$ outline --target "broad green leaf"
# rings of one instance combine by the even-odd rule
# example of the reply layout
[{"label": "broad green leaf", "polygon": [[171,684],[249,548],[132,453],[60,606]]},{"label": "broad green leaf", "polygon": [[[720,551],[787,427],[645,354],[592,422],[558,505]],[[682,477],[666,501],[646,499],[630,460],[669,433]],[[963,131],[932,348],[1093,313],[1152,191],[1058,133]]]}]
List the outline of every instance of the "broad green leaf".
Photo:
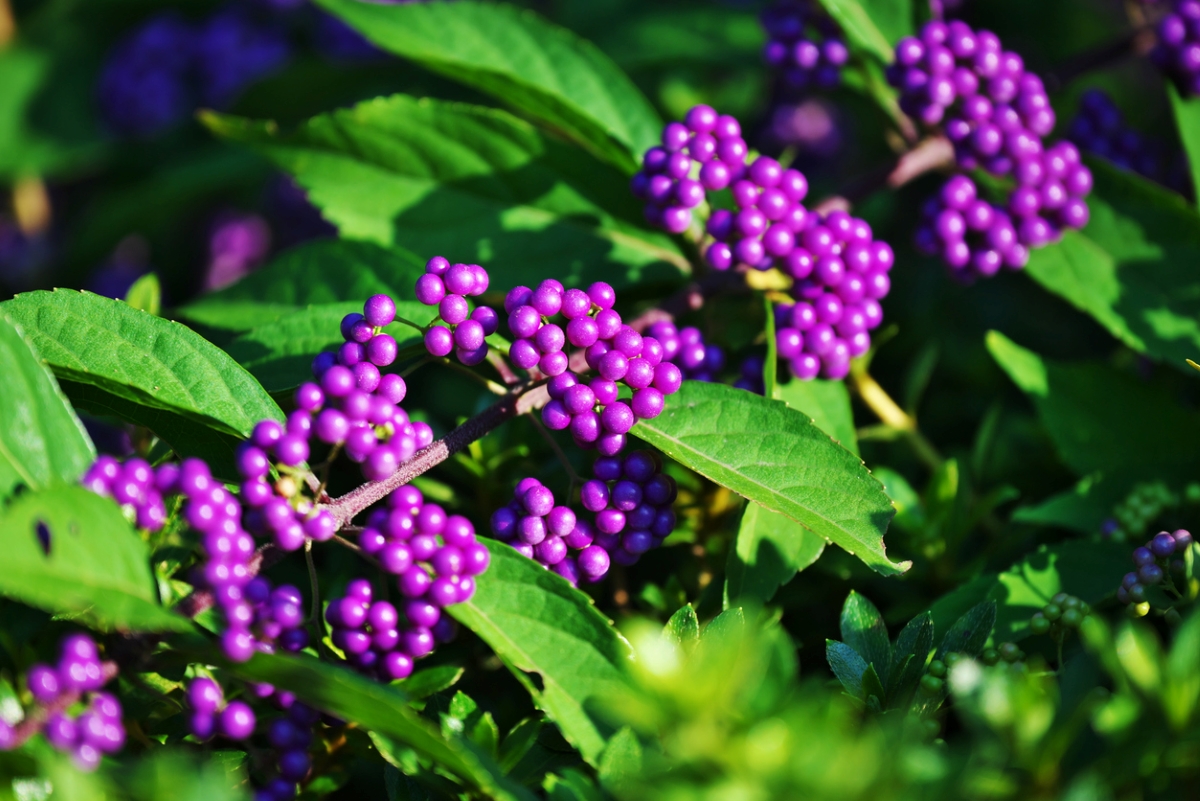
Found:
[{"label": "broad green leaf", "polygon": [[[855,50],[869,54],[884,64],[890,64],[893,59],[893,42],[880,29],[875,20],[887,20],[890,32],[902,30],[903,23],[898,23],[898,16],[905,7],[911,8],[910,0],[820,0],[821,5],[838,24],[846,36],[849,45]],[[911,20],[911,9],[906,17]]]},{"label": "broad green leaf", "polygon": [[1029,618],[1059,592],[1067,592],[1094,606],[1114,593],[1125,573],[1131,569],[1128,544],[1074,540],[1051,546],[1043,546],[1002,573],[985,574],[944,596],[931,607],[934,622],[939,629],[947,627],[969,607],[985,600],[997,602],[995,637],[997,641],[1018,640],[1028,635]]},{"label": "broad green leaf", "polygon": [[157,603],[146,546],[112,501],[75,486],[28,492],[16,497],[0,517],[0,546],[5,556],[5,568],[0,571],[0,593],[54,613],[80,615],[91,624],[104,629],[165,631],[191,629],[190,622],[167,611]]},{"label": "broad green leaf", "polygon": [[[609,737],[590,708],[595,699],[610,696],[625,683],[621,666],[629,657],[628,646],[604,616],[595,607],[590,598],[559,577],[502,543],[486,541],[491,554],[491,566],[477,581],[477,592],[470,601],[447,608],[458,621],[486,641],[519,681],[528,689],[535,703],[556,723],[566,739],[592,764],[596,763]],[[536,682],[530,674],[539,674]]]},{"label": "broad green leaf", "polygon": [[1093,534],[1099,531],[1106,520],[1111,518],[1114,509],[1128,494],[1138,477],[1137,471],[1117,471],[1103,474],[1095,474],[1084,477],[1072,488],[1051,496],[1036,504],[1016,508],[1009,517],[1012,521],[1037,525],[1054,526],[1076,531],[1083,534]]},{"label": "broad green leaf", "polygon": [[[861,655],[866,662],[875,667],[879,679],[886,683],[892,658],[891,644],[886,626],[879,611],[871,601],[859,593],[852,590],[847,597],[840,614],[840,631],[843,641]],[[884,697],[880,694],[881,702]]]},{"label": "broad green leaf", "polygon": [[125,302],[132,307],[156,316],[160,315],[161,307],[161,285],[156,273],[148,273],[135,281],[126,294]]},{"label": "broad green leaf", "polygon": [[217,329],[245,331],[265,325],[311,305],[321,305],[345,301],[361,304],[371,295],[384,293],[396,299],[413,298],[415,282],[424,271],[422,259],[401,249],[382,247],[373,243],[331,239],[309,242],[288,250],[266,266],[224,289],[204,296],[177,310],[184,318]]},{"label": "broad green leaf", "polygon": [[610,789],[617,788],[641,772],[643,760],[643,749],[634,731],[629,727],[624,727],[611,738],[600,759],[597,769],[598,777],[602,785]]},{"label": "broad green leaf", "polygon": [[490,270],[493,290],[507,289],[519,284],[535,285],[551,272],[567,285],[605,279],[617,287],[640,281],[677,279],[689,264],[669,237],[646,230],[625,176],[580,154],[504,111],[395,94],[315,117],[291,132],[280,132],[274,125],[214,115],[203,118],[216,134],[251,146],[294,175],[314,203],[345,237],[401,246],[426,257],[441,254],[454,261],[478,262]]},{"label": "broad green leaf", "polygon": [[615,25],[609,25],[596,32],[596,43],[625,70],[637,70],[667,66],[673,68],[686,62],[722,65],[742,65],[759,58],[766,39],[764,30],[755,15],[743,9],[727,8],[705,5],[696,5],[690,7],[668,8],[647,7],[643,13],[619,15]]},{"label": "broad green leaf", "polygon": [[107,392],[134,403],[176,413],[226,433],[244,436],[263,418],[284,419],[281,410],[254,378],[222,351],[185,326],[133,309],[124,303],[88,293],[61,290],[26,293],[0,304],[0,311],[21,325],[33,344],[59,378],[97,386]]},{"label": "broad green leaf", "polygon": [[1200,417],[1174,402],[1171,396],[1126,373],[1098,363],[1059,364],[1045,359],[993,331],[987,335],[987,346],[993,357],[1019,387],[1031,397],[1042,423],[1064,461],[1082,476],[1098,471],[1143,470],[1152,475],[1179,475],[1185,478],[1193,476],[1200,447]]},{"label": "broad green leaf", "polygon": [[1187,156],[1186,160],[1191,172],[1193,192],[1200,186],[1200,101],[1195,98],[1183,98],[1173,83],[1167,80],[1166,87],[1174,115],[1177,130]]},{"label": "broad green leaf", "polygon": [[528,11],[500,4],[468,2],[391,5],[368,4],[351,0],[318,0],[321,6],[350,24],[378,46],[488,94],[554,130],[560,131],[598,156],[632,174],[644,151],[658,142],[662,124],[652,106],[630,79],[594,45]]},{"label": "broad green leaf", "polygon": [[805,416],[779,401],[766,399],[725,385],[686,381],[679,393],[668,397],[664,412],[656,419],[640,421],[632,432],[673,459],[771,511],[787,515],[817,535],[839,545],[878,572],[891,575],[906,571],[910,563],[893,563],[886,557],[883,536],[894,511],[881,485],[854,455],[834,442]]},{"label": "broad green leaf", "polygon": [[774,306],[769,298],[764,297],[765,313],[765,324],[766,354],[763,366],[763,384],[765,397],[774,399],[779,398],[778,375],[778,358]]},{"label": "broad green leaf", "polygon": [[[233,340],[224,350],[250,372],[267,390],[272,392],[294,388],[312,379],[312,359],[324,350],[334,350],[344,342],[340,332],[340,322],[345,315],[353,312],[362,313],[362,301],[312,306],[251,330]],[[398,301],[398,315],[422,325],[428,324],[437,314],[436,310],[413,301]],[[410,326],[397,322],[387,327],[386,332],[395,338],[401,350],[410,345],[421,345],[421,333]]]},{"label": "broad green leaf", "polygon": [[1033,279],[1094,318],[1120,341],[1135,349],[1161,359],[1181,369],[1187,369],[1184,360],[1200,353],[1200,281],[1194,267],[1200,260],[1200,216],[1181,197],[1138,176],[1097,160],[1088,160],[1095,179],[1095,191],[1087,198],[1092,220],[1083,231],[1066,233],[1060,243],[1033,251],[1026,271]]},{"label": "broad green leaf", "polygon": [[1163,659],[1161,645],[1155,634],[1148,626],[1127,620],[1118,631],[1115,640],[1115,652],[1125,673],[1132,682],[1148,696],[1153,697],[1161,693]]},{"label": "broad green leaf", "polygon": [[698,643],[700,635],[699,621],[694,609],[691,604],[686,604],[673,614],[666,624],[665,631],[667,638],[681,647],[686,651],[690,651]]},{"label": "broad green leaf", "polygon": [[938,648],[936,658],[943,660],[946,654],[953,652],[975,657],[981,653],[995,626],[997,617],[996,601],[987,600],[971,608],[949,627]]},{"label": "broad green leaf", "polygon": [[332,666],[306,656],[276,655],[259,653],[247,663],[225,665],[230,672],[250,681],[263,682],[292,692],[302,701],[411,748],[452,774],[481,797],[501,801],[533,801],[528,791],[504,778],[495,764],[460,738],[446,738],[411,709],[404,694],[392,688],[361,676],[345,668]]},{"label": "broad green leaf", "polygon": [[769,602],[779,588],[800,571],[816,562],[825,548],[826,540],[781,513],[772,512],[753,502],[748,502],[740,524],[735,547],[730,550],[726,570],[726,606],[736,606],[748,601],[760,605]]},{"label": "broad green leaf", "polygon": [[868,666],[862,657],[854,649],[843,643],[828,639],[826,653],[828,663],[832,671],[849,694],[860,700],[863,696],[862,677]]},{"label": "broad green leaf", "polygon": [[793,380],[778,387],[776,396],[789,406],[809,416],[817,426],[834,440],[853,453],[858,455],[858,446],[849,393],[844,382],[814,379],[809,381]]},{"label": "broad green leaf", "polygon": [[70,483],[77,480],[95,458],[95,448],[52,374],[42,365],[35,351],[8,319],[0,315],[0,372],[4,377],[0,385],[0,455],[0,502],[20,483],[31,489],[44,489],[56,483]]}]

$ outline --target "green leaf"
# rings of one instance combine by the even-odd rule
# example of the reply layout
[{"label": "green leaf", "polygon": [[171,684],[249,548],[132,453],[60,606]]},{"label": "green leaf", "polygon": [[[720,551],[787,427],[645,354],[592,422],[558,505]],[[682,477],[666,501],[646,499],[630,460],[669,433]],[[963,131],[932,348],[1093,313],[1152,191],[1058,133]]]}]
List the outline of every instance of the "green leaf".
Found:
[{"label": "green leaf", "polygon": [[320,5],[360,31],[377,46],[418,63],[428,69],[478,89],[566,136],[630,174],[635,170],[643,152],[658,142],[662,124],[652,106],[627,76],[594,45],[528,11],[500,4],[469,2],[392,5],[367,4],[350,0],[320,0]]},{"label": "green leaf", "polygon": [[1181,197],[1144,179],[1098,160],[1088,160],[1095,179],[1095,191],[1087,198],[1092,220],[1082,232],[1067,232],[1060,243],[1033,251],[1026,272],[1048,290],[1055,293],[1094,318],[1121,342],[1185,370],[1185,360],[1200,352],[1200,284],[1194,268],[1200,257],[1200,216]]},{"label": "green leaf", "polygon": [[[273,392],[290,389],[312,379],[312,359],[324,350],[334,350],[344,342],[340,332],[340,322],[345,315],[353,312],[362,313],[363,303],[359,301],[308,307],[256,328],[234,339],[226,348],[226,352],[253,375],[267,390]],[[398,301],[398,315],[424,326],[437,315],[437,311],[414,301]],[[397,322],[385,328],[386,332],[395,338],[401,350],[410,345],[422,346],[422,334],[410,326]]]},{"label": "green leaf", "polygon": [[782,403],[719,384],[685,381],[680,392],[668,398],[664,412],[656,419],[640,421],[632,432],[685,466],[767,508],[796,520],[815,534],[837,544],[880,573],[891,575],[908,570],[909,563],[892,563],[886,555],[882,536],[894,511],[883,489],[857,457],[833,442],[803,415]]},{"label": "green leaf", "polygon": [[839,25],[852,49],[869,54],[884,64],[889,64],[893,59],[893,44],[897,39],[889,40],[876,24],[875,20],[886,21],[891,34],[903,29],[903,23],[898,20],[906,7],[910,10],[904,15],[911,21],[911,0],[820,0],[822,6]]},{"label": "green leaf", "polygon": [[859,452],[849,393],[844,382],[840,381],[815,380],[805,381],[794,379],[789,382],[779,386],[776,396],[789,406],[809,416],[817,426],[835,441],[857,456]]},{"label": "green leaf", "polygon": [[161,285],[156,273],[147,273],[135,281],[126,294],[125,301],[129,306],[156,316],[160,315],[161,307]]},{"label": "green leaf", "polygon": [[876,669],[876,664],[869,664],[862,675],[862,684],[863,698],[868,704],[870,708],[880,711],[886,698],[886,693],[881,680]]},{"label": "green leaf", "polygon": [[764,334],[767,348],[763,368],[763,376],[764,396],[768,398],[777,399],[779,395],[777,382],[778,376],[778,361],[774,307],[770,298],[764,298],[766,326]]},{"label": "green leaf", "polygon": [[759,59],[766,39],[762,26],[756,17],[742,9],[704,6],[661,8],[649,7],[634,15],[620,14],[615,25],[607,25],[595,32],[596,44],[619,65],[627,70],[649,69],[664,66],[674,69],[682,62],[731,66],[739,66]]},{"label": "green leaf", "polygon": [[[840,617],[840,631],[843,641],[860,655],[870,665],[875,666],[879,681],[887,680],[892,657],[891,646],[886,626],[879,611],[871,601],[852,589],[844,603]],[[880,692],[880,701],[884,696]]]},{"label": "green leaf", "polygon": [[609,696],[626,683],[621,669],[629,654],[628,646],[588,597],[558,576],[500,542],[485,541],[491,553],[491,567],[477,579],[477,592],[470,601],[447,608],[451,615],[486,641],[514,675],[528,689],[536,705],[556,723],[567,740],[594,766],[605,746],[608,736],[590,708],[595,699]]},{"label": "green leaf", "polygon": [[410,698],[417,699],[423,699],[454,686],[461,678],[465,671],[460,665],[440,665],[418,671],[409,677],[398,682],[394,685]]},{"label": "green leaf", "polygon": [[422,261],[415,255],[396,247],[387,248],[367,242],[322,239],[300,245],[285,252],[269,264],[228,287],[206,295],[177,311],[185,318],[217,329],[245,331],[273,322],[311,305],[322,305],[345,301],[361,304],[373,294],[389,294],[395,299],[413,299],[415,282],[424,272]]},{"label": "green leaf", "polygon": [[1200,417],[1174,402],[1173,398],[1132,375],[1098,363],[1060,364],[1045,359],[993,331],[987,334],[987,346],[994,359],[1032,400],[1042,422],[1063,460],[1080,475],[1109,470],[1144,471],[1156,475],[1192,476],[1200,446]]},{"label": "green leaf", "polygon": [[673,614],[666,624],[665,633],[668,638],[682,648],[688,653],[698,644],[700,636],[699,622],[695,611],[691,604],[686,604]]},{"label": "green leaf", "polygon": [[306,656],[278,655],[258,653],[250,662],[225,665],[231,673],[247,680],[266,683],[292,692],[302,701],[411,748],[457,778],[482,797],[499,801],[532,801],[533,796],[526,790],[504,778],[496,765],[461,738],[447,738],[418,716],[409,706],[405,695],[390,687],[358,675],[348,669],[332,666]]},{"label": "green leaf", "polygon": [[927,659],[933,648],[933,641],[935,633],[931,613],[925,612],[912,619],[901,631],[895,642],[889,674],[890,679],[887,690],[887,700],[892,707],[908,703],[925,669]]},{"label": "green leaf", "polygon": [[848,693],[855,698],[863,699],[862,677],[868,666],[861,656],[851,647],[843,643],[832,640],[827,640],[826,656],[831,669]]},{"label": "green leaf", "polygon": [[0,517],[0,547],[5,555],[5,568],[0,573],[0,593],[53,613],[80,615],[92,625],[105,629],[164,631],[190,629],[192,624],[157,605],[147,549],[111,499],[102,498],[80,487],[59,487],[22,494],[14,500]]},{"label": "green leaf", "polygon": [[730,550],[726,571],[726,606],[736,606],[748,601],[761,605],[769,602],[779,588],[800,571],[816,562],[825,548],[826,541],[800,524],[782,514],[772,512],[753,502],[748,502],[740,524],[735,547]]},{"label": "green leaf", "polygon": [[504,111],[395,94],[315,117],[291,132],[281,133],[274,125],[209,114],[203,119],[216,134],[251,146],[297,177],[313,202],[345,237],[404,247],[425,257],[440,253],[453,261],[477,262],[490,269],[493,290],[538,283],[550,272],[570,286],[604,279],[618,288],[638,281],[672,281],[691,268],[670,237],[646,230],[625,176],[580,154]]},{"label": "green leaf", "polygon": [[988,600],[971,608],[951,626],[944,636],[937,650],[936,659],[943,659],[947,653],[955,652],[975,657],[981,653],[995,626],[997,615],[996,602]]},{"label": "green leaf", "polygon": [[277,404],[249,374],[221,350],[181,324],[162,319],[101,296],[61,289],[26,293],[0,304],[0,310],[22,326],[36,348],[59,378],[97,386],[107,392],[134,403],[176,413],[228,434],[247,436],[258,420],[284,418]]},{"label": "green leaf", "polygon": [[0,393],[0,474],[0,501],[6,498],[18,484],[23,484],[31,489],[45,489],[53,484],[75,482],[95,459],[96,453],[91,441],[53,376],[41,363],[35,351],[8,318],[0,316],[0,370],[4,377],[4,389]]},{"label": "green leaf", "polygon": [[643,754],[642,746],[633,730],[627,726],[618,731],[610,740],[601,757],[597,769],[598,778],[603,786],[610,789],[618,788],[639,774],[642,768]]},{"label": "green leaf", "polygon": [[1171,104],[1180,140],[1183,145],[1192,178],[1193,194],[1200,186],[1200,101],[1194,98],[1184,99],[1172,82],[1166,81],[1166,87]]}]

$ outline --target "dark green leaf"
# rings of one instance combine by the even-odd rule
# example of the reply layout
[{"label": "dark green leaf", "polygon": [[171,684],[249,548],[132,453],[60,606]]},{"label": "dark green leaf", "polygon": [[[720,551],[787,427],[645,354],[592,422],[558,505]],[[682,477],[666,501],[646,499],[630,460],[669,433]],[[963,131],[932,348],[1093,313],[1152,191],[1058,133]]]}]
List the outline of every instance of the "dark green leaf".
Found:
[{"label": "dark green leaf", "polygon": [[873,708],[881,710],[886,698],[886,692],[874,664],[869,664],[862,675],[862,686],[863,698]]},{"label": "dark green leaf", "polygon": [[418,257],[399,248],[386,248],[372,243],[333,239],[312,241],[289,250],[264,267],[225,289],[204,296],[178,311],[184,318],[218,329],[245,331],[265,325],[311,305],[321,305],[346,301],[360,304],[373,294],[388,294],[397,299],[413,299],[415,282],[423,272],[423,263]]},{"label": "dark green leaf", "polygon": [[821,4],[842,29],[852,49],[872,56],[885,64],[891,63],[893,55],[892,41],[881,31],[875,20],[887,20],[891,33],[904,29],[897,18],[908,7],[907,18],[911,21],[911,6],[909,0],[820,0]]},{"label": "dark green leaf", "polygon": [[[887,681],[892,658],[890,641],[886,626],[878,610],[872,602],[864,596],[852,590],[844,603],[840,618],[840,631],[844,642],[853,649],[869,664],[875,666],[878,680]],[[885,697],[880,692],[880,701]]]},{"label": "dark green leaf", "polygon": [[230,434],[246,436],[261,419],[284,419],[279,407],[248,373],[221,350],[181,324],[159,318],[102,296],[59,289],[26,293],[0,304],[0,311],[19,323],[42,357],[60,378],[90,384],[134,403],[176,413]]},{"label": "dark green leaf", "polygon": [[1181,197],[1142,178],[1094,159],[1088,163],[1095,177],[1095,191],[1087,198],[1092,220],[1082,232],[1067,232],[1059,244],[1033,251],[1026,272],[1047,289],[1058,294],[1094,318],[1124,344],[1186,370],[1185,361],[1200,352],[1200,284],[1194,268],[1200,260],[1200,216]]},{"label": "dark green leaf", "polygon": [[28,604],[55,613],[80,615],[92,625],[106,629],[163,631],[191,629],[190,622],[163,609],[156,601],[146,546],[129,525],[114,502],[79,487],[60,487],[22,494],[14,500],[0,518],[0,547],[5,555],[5,567],[0,572],[0,592]]},{"label": "dark green leaf", "polygon": [[[610,695],[625,683],[621,665],[628,659],[628,648],[606,618],[594,606],[591,599],[559,577],[500,542],[486,541],[492,556],[489,570],[478,578],[476,594],[470,601],[447,608],[451,615],[487,642],[519,681],[528,689],[536,705],[550,715],[568,741],[590,762],[596,764],[608,737],[590,708],[593,700]],[[537,673],[541,680],[536,683],[529,673]]]},{"label": "dark green leaf", "polygon": [[945,655],[952,652],[965,654],[974,657],[978,656],[982,651],[995,626],[997,614],[996,602],[988,600],[971,608],[951,626],[944,636],[938,648],[936,658],[944,659]]},{"label": "dark green leaf", "polygon": [[680,392],[668,398],[665,410],[657,419],[640,421],[632,432],[671,458],[772,511],[782,513],[853,554],[879,573],[890,575],[906,571],[908,563],[892,563],[886,555],[882,536],[894,511],[879,482],[872,477],[857,457],[833,442],[803,415],[781,403],[720,384],[685,381]]},{"label": "dark green leaf", "polygon": [[504,779],[496,765],[460,738],[446,738],[416,715],[401,692],[358,675],[347,669],[332,666],[304,656],[285,656],[259,653],[248,663],[226,665],[229,671],[247,680],[267,683],[292,692],[301,700],[317,708],[356,723],[364,728],[409,747],[449,772],[482,797],[499,801],[532,801],[529,791]]},{"label": "dark green leaf", "polygon": [[423,699],[454,686],[461,678],[465,669],[456,665],[440,665],[418,671],[408,678],[395,683],[396,687],[405,693],[408,697],[416,699]]},{"label": "dark green leaf", "polygon": [[293,174],[312,200],[346,237],[402,246],[425,257],[441,254],[452,260],[477,262],[490,269],[493,290],[538,283],[551,272],[570,285],[605,279],[616,287],[640,281],[676,279],[690,267],[670,237],[647,231],[623,174],[590,159],[503,111],[397,95],[313,118],[294,131],[282,134],[272,125],[209,114],[204,120],[218,134],[254,147]]},{"label": "dark green leaf", "polygon": [[1063,459],[1080,475],[1109,470],[1144,470],[1152,474],[1192,477],[1200,444],[1200,417],[1174,402],[1171,397],[1131,375],[1097,363],[1061,364],[1045,360],[994,331],[988,333],[987,344],[992,355],[1013,381],[1032,398],[1041,420]]},{"label": "dark green leaf", "polygon": [[367,4],[350,0],[320,0],[320,5],[352,25],[380,47],[482,91],[575,140],[595,154],[632,174],[644,150],[658,143],[662,124],[652,106],[627,76],[594,45],[528,11],[504,5],[467,2],[396,5]]},{"label": "dark green leaf", "polygon": [[809,381],[795,379],[778,387],[776,396],[788,405],[810,417],[816,425],[836,442],[857,455],[858,446],[849,393],[844,382],[814,379]]},{"label": "dark green leaf", "polygon": [[0,502],[20,483],[32,489],[43,489],[55,483],[70,483],[77,480],[95,458],[95,449],[52,374],[41,364],[36,352],[7,318],[0,316],[0,372],[3,376],[3,389],[0,393],[0,463]]},{"label": "dark green leaf", "polygon": [[499,763],[502,770],[506,775],[512,771],[537,742],[538,737],[544,725],[544,722],[540,715],[523,719],[514,726],[503,739],[499,752]]},{"label": "dark green leaf", "polygon": [[713,7],[705,5],[679,8],[646,8],[643,13],[619,15],[616,25],[607,26],[596,33],[596,43],[622,67],[629,71],[664,66],[676,67],[682,62],[724,65],[740,65],[759,58],[765,41],[765,34],[758,18],[742,9]]},{"label": "dark green leaf", "polygon": [[700,632],[699,622],[694,609],[691,604],[687,604],[673,614],[666,624],[665,633],[668,638],[677,644],[687,652],[693,649],[699,640]]},{"label": "dark green leaf", "polygon": [[832,640],[827,640],[826,656],[831,670],[842,684],[848,694],[861,700],[863,696],[862,677],[868,666],[861,656],[846,644]]},{"label": "dark green leaf", "polygon": [[889,674],[889,684],[887,690],[887,699],[890,706],[898,706],[907,703],[925,669],[927,658],[932,650],[935,633],[931,613],[925,612],[911,620],[898,635],[893,650],[893,659]]},{"label": "dark green leaf", "polygon": [[[290,389],[312,379],[312,360],[319,352],[336,349],[344,340],[340,333],[340,322],[345,315],[353,312],[362,313],[363,303],[359,301],[311,306],[249,331],[233,340],[226,348],[227,353],[250,372],[267,390],[273,392]],[[386,328],[386,332],[395,338],[401,350],[409,346],[417,346],[424,355],[420,331],[397,321]],[[436,316],[437,311],[413,301],[398,301],[398,315],[425,326]]]},{"label": "dark green leaf", "polygon": [[730,550],[726,570],[726,605],[738,605],[747,601],[760,605],[769,602],[778,589],[800,571],[816,562],[825,548],[826,541],[785,515],[770,511],[753,502],[748,502],[740,524],[735,547]]},{"label": "dark green leaf", "polygon": [[1166,87],[1171,104],[1180,140],[1184,148],[1191,173],[1193,194],[1200,185],[1200,101],[1193,97],[1184,99],[1172,82],[1166,81]]}]

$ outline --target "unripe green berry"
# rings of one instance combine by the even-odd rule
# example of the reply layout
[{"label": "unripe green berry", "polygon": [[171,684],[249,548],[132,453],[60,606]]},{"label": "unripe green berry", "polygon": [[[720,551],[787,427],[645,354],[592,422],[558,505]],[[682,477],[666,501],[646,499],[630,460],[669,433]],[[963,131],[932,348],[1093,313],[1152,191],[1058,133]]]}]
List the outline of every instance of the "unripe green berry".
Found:
[{"label": "unripe green berry", "polygon": [[926,740],[931,740],[937,737],[940,732],[940,725],[936,720],[930,719],[926,719],[921,723]]},{"label": "unripe green berry", "polygon": [[1074,596],[1069,596],[1062,605],[1064,610],[1069,610],[1073,609],[1077,610],[1082,602],[1080,599]]},{"label": "unripe green berry", "polygon": [[998,652],[993,648],[985,648],[981,655],[981,660],[985,665],[990,666],[996,665],[1000,658]]},{"label": "unripe green berry", "polygon": [[928,667],[928,674],[938,678],[944,678],[947,670],[946,664],[939,660],[933,660]]},{"label": "unripe green berry", "polygon": [[1005,642],[1000,645],[998,649],[998,653],[1003,660],[1010,663],[1019,660],[1023,655],[1020,648],[1014,642]]},{"label": "unripe green berry", "polygon": [[1130,616],[1134,618],[1138,618],[1143,617],[1149,613],[1150,609],[1150,604],[1144,601],[1140,603],[1131,604],[1127,607],[1127,611]]},{"label": "unripe green berry", "polygon": [[1077,608],[1068,609],[1064,612],[1061,620],[1063,625],[1069,628],[1077,628],[1083,620],[1083,616]]},{"label": "unripe green berry", "polygon": [[1037,613],[1030,619],[1030,631],[1036,635],[1042,635],[1048,633],[1051,627],[1051,622],[1041,613]]},{"label": "unripe green berry", "polygon": [[1043,609],[1041,613],[1045,618],[1047,620],[1051,622],[1055,621],[1062,615],[1062,609],[1058,604],[1052,603],[1048,603]]},{"label": "unripe green berry", "polygon": [[943,689],[944,683],[942,679],[927,674],[923,676],[920,682],[920,687],[923,693],[930,695],[934,695],[938,693]]},{"label": "unripe green berry", "polygon": [[1091,609],[1090,605],[1085,602],[1081,602],[1078,608],[1080,614],[1087,618],[1091,613]]},{"label": "unripe green berry", "polygon": [[1059,592],[1054,595],[1051,600],[1051,603],[1058,605],[1062,607],[1070,596],[1064,592]]},{"label": "unripe green berry", "polygon": [[943,661],[947,667],[952,667],[962,659],[963,655],[957,652],[949,652],[944,656]]},{"label": "unripe green berry", "polygon": [[1181,622],[1181,616],[1177,609],[1171,606],[1164,614],[1164,618],[1169,625],[1176,626]]}]

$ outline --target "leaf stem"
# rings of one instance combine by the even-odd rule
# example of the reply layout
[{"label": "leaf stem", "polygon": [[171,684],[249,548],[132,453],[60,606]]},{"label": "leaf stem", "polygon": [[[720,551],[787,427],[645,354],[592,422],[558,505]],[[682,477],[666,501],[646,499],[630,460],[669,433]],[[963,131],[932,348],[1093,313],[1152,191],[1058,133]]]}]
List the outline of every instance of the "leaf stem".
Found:
[{"label": "leaf stem", "polygon": [[422,326],[403,317],[397,315],[394,321],[415,329],[423,334],[427,330],[428,326]]},{"label": "leaf stem", "polygon": [[943,458],[919,430],[915,419],[901,408],[865,368],[851,370],[849,378],[851,385],[867,407],[876,415],[885,426],[902,434],[910,443],[919,459],[932,470],[939,469],[943,462]]}]

